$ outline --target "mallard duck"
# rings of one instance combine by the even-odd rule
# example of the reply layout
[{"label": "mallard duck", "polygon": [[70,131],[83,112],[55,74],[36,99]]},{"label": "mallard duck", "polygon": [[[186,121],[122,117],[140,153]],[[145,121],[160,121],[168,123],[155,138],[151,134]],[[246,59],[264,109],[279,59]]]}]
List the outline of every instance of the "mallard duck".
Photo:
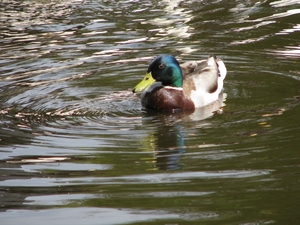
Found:
[{"label": "mallard duck", "polygon": [[209,56],[207,60],[196,61],[192,61],[179,65],[178,61],[171,55],[160,55],[152,60],[149,66],[146,74],[142,81],[135,86],[132,91],[135,93],[141,93],[142,91],[141,98],[142,106],[147,109],[167,110],[186,109],[193,109],[205,106],[217,100],[223,88],[223,81],[227,72],[226,68],[222,60],[212,55]]}]

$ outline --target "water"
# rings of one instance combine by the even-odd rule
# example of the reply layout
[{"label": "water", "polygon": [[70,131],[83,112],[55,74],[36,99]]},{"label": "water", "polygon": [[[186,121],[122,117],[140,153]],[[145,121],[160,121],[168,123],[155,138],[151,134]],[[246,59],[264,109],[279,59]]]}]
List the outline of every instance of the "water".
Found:
[{"label": "water", "polygon": [[[299,60],[300,56],[299,22],[300,10],[299,1],[237,1],[63,1],[21,1],[3,0],[0,4],[0,161],[1,165],[0,192],[0,224],[73,224],[298,224],[300,203],[299,174],[300,108],[299,104],[300,88]],[[202,59],[213,53],[224,60],[228,70],[225,86],[226,99],[225,106],[213,113],[215,108],[197,110],[196,114],[149,112],[142,111],[139,98],[131,93],[131,89],[144,76],[149,61],[155,56],[162,53],[171,53],[181,61]]]}]

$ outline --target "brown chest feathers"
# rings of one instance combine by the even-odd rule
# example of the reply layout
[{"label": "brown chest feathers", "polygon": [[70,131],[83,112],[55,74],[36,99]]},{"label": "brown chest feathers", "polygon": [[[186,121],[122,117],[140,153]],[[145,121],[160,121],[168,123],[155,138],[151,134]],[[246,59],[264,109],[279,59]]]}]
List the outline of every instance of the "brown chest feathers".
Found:
[{"label": "brown chest feathers", "polygon": [[179,109],[194,109],[195,107],[194,103],[188,98],[183,94],[183,90],[178,88],[166,87],[160,86],[150,91],[152,92],[147,92],[142,99],[142,103],[143,107],[150,109],[166,110]]}]

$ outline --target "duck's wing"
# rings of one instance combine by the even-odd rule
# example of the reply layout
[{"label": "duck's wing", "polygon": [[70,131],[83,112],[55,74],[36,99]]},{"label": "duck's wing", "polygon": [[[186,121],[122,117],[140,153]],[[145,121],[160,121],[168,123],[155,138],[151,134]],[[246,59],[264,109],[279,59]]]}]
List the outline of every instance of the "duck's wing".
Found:
[{"label": "duck's wing", "polygon": [[185,92],[185,94],[190,95],[190,94],[192,90],[197,91],[201,90],[202,91],[209,93],[211,93],[215,92],[218,88],[218,82],[219,74],[218,65],[216,59],[217,58],[213,56],[209,56],[207,60],[197,61],[193,62],[184,68],[189,69],[190,73],[186,73],[184,77],[183,86],[183,88]]},{"label": "duck's wing", "polygon": [[212,55],[211,54],[207,60],[194,61],[190,61],[180,64],[181,69],[183,74],[183,77],[189,76],[194,74],[201,73],[201,72],[204,68],[208,66],[208,59],[212,57],[214,58],[217,64],[219,76],[220,78],[221,76],[224,81],[225,75],[226,77],[227,71],[224,62],[219,58],[216,57]]},{"label": "duck's wing", "polygon": [[207,66],[207,60],[203,60],[199,61],[192,61],[186,62],[182,64],[180,64],[181,69],[183,74],[183,77],[186,77],[191,75],[200,70],[201,70]]}]

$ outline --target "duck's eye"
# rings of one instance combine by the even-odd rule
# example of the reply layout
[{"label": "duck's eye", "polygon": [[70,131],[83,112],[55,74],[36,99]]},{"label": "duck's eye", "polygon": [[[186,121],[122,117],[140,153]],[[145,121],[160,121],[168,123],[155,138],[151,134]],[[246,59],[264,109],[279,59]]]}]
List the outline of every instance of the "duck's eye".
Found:
[{"label": "duck's eye", "polygon": [[158,67],[160,69],[164,69],[165,68],[165,64],[161,63]]}]

